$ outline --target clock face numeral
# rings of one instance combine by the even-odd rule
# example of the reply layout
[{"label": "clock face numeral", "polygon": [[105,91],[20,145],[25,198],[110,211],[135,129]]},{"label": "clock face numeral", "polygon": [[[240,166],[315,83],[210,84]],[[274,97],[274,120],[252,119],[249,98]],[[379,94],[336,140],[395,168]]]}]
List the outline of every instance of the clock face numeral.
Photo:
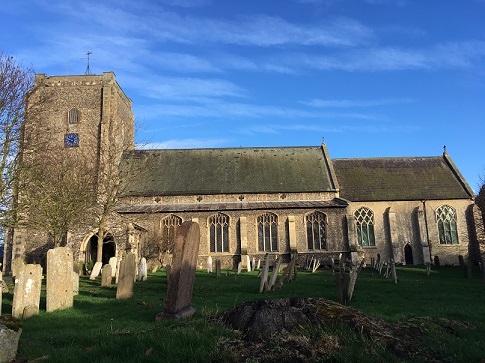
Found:
[{"label": "clock face numeral", "polygon": [[64,143],[65,147],[75,147],[79,146],[79,138],[78,134],[74,133],[69,133],[65,135],[64,139]]}]

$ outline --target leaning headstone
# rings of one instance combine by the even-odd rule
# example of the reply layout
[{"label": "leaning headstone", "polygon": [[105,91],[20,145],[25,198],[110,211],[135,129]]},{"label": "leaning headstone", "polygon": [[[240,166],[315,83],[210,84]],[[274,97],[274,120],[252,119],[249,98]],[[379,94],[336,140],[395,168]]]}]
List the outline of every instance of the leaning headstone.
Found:
[{"label": "leaning headstone", "polygon": [[120,264],[118,285],[117,286],[116,299],[130,298],[133,294],[134,281],[136,274],[136,268],[135,255],[131,252],[124,257]]},{"label": "leaning headstone", "polygon": [[173,252],[172,265],[172,269],[168,283],[164,311],[156,316],[156,321],[173,318],[181,318],[193,315],[196,310],[191,306],[193,289],[194,284],[200,238],[200,229],[198,223],[190,221],[185,221],[177,230]]},{"label": "leaning headstone", "polygon": [[278,258],[274,267],[273,268],[272,274],[269,281],[267,288],[268,290],[272,290],[276,282],[276,281],[282,260],[282,258]]},{"label": "leaning headstone", "polygon": [[20,267],[17,271],[17,275],[15,278],[15,282],[12,309],[12,315],[17,318],[21,318],[24,310],[26,306],[32,305],[36,306],[38,311],[40,303],[40,297],[42,281],[42,268],[40,265],[28,264]]},{"label": "leaning headstone", "polygon": [[141,281],[146,281],[147,279],[147,262],[145,257],[142,257],[140,263],[138,267],[138,280]]},{"label": "leaning headstone", "polygon": [[93,280],[97,278],[95,277],[98,277],[101,271],[103,265],[102,262],[96,262],[94,266],[93,267],[92,271],[90,275],[90,279]]},{"label": "leaning headstone", "polygon": [[112,269],[112,277],[115,277],[117,268],[117,257],[111,257],[108,262]]},{"label": "leaning headstone", "polygon": [[152,273],[156,273],[158,270],[159,266],[157,265],[153,266],[153,267],[151,271]]},{"label": "leaning headstone", "polygon": [[212,265],[212,258],[213,257],[209,256],[207,258],[207,273],[212,273],[213,268]]},{"label": "leaning headstone", "polygon": [[260,287],[260,288],[259,292],[262,293],[263,291],[267,291],[268,282],[269,266],[269,257],[270,256],[266,255],[264,261],[263,269],[261,274]]},{"label": "leaning headstone", "polygon": [[261,259],[258,259],[257,266],[256,264],[256,269],[259,270],[260,268],[261,263]]},{"label": "leaning headstone", "polygon": [[101,273],[101,286],[106,287],[110,287],[112,283],[112,268],[111,264],[107,264],[103,266]]},{"label": "leaning headstone", "polygon": [[68,308],[73,306],[72,276],[73,266],[73,255],[71,250],[67,247],[56,247],[58,248],[50,249],[47,253],[47,268],[46,291],[46,311],[49,312],[61,309]]},{"label": "leaning headstone", "polygon": [[22,323],[20,319],[16,318],[11,315],[4,315],[0,317],[0,363],[9,363],[14,361],[17,353],[19,339],[22,331]]}]

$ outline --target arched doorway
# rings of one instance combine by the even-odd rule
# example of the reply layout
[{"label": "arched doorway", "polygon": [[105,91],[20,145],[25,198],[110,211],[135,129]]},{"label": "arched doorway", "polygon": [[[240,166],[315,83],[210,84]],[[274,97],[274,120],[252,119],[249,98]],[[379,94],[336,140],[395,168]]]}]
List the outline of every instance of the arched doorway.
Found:
[{"label": "arched doorway", "polygon": [[407,244],[406,245],[404,249],[405,257],[406,266],[407,265],[412,265],[414,264],[413,259],[413,254],[411,245],[409,243]]},{"label": "arched doorway", "polygon": [[[109,259],[116,256],[116,245],[112,236],[113,235],[109,234],[104,238],[103,242],[102,257],[102,261],[103,265],[109,263]],[[96,262],[97,258],[97,254],[98,238],[97,234],[94,234],[89,240],[86,246],[85,253],[85,262],[91,261]]]}]

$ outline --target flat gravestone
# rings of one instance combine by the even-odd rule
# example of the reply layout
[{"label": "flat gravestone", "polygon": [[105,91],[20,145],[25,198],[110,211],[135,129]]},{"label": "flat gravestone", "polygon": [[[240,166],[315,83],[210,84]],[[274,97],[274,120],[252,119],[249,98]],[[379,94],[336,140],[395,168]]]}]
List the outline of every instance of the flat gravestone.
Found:
[{"label": "flat gravestone", "polygon": [[147,262],[145,257],[143,257],[142,259],[141,257],[140,263],[138,267],[138,280],[141,281],[146,281],[147,279]]},{"label": "flat gravestone", "polygon": [[126,255],[126,257],[120,262],[119,277],[116,295],[117,300],[118,299],[130,298],[133,294],[133,290],[134,282],[136,274],[136,268],[135,255],[131,252]]},{"label": "flat gravestone", "polygon": [[106,287],[110,287],[112,282],[112,268],[111,264],[107,264],[103,266],[101,273],[101,286]]},{"label": "flat gravestone", "polygon": [[92,271],[90,275],[90,279],[93,280],[97,278],[95,277],[98,277],[101,271],[103,265],[102,262],[96,262],[94,266],[93,267]]},{"label": "flat gravestone", "polygon": [[12,315],[17,318],[21,318],[25,307],[32,305],[36,306],[38,311],[40,303],[40,297],[42,281],[42,268],[40,265],[28,264],[26,265],[22,265],[16,272],[14,292],[12,308]]},{"label": "flat gravestone", "polygon": [[73,306],[73,283],[72,279],[73,265],[73,255],[71,250],[67,247],[56,247],[58,248],[50,249],[47,253],[47,269],[46,292],[46,311],[48,312],[68,308]]},{"label": "flat gravestone", "polygon": [[112,270],[112,277],[115,277],[117,266],[117,257],[111,257],[109,260],[109,265],[111,266]]},{"label": "flat gravestone", "polygon": [[167,295],[165,301],[164,311],[156,316],[156,321],[173,318],[181,318],[193,315],[196,311],[191,305],[197,260],[200,241],[200,229],[197,223],[190,221],[186,221],[178,228],[175,240],[170,277],[168,281]]}]

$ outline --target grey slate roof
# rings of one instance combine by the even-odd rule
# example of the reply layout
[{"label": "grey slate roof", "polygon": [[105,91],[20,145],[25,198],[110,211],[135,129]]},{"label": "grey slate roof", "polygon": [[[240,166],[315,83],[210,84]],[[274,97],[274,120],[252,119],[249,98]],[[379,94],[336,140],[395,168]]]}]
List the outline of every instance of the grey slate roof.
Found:
[{"label": "grey slate roof", "polygon": [[468,185],[448,155],[444,152],[443,156],[433,157],[406,157],[384,158],[352,159],[333,159],[333,164],[340,187],[340,197],[352,201],[430,200],[447,199],[468,199],[473,197],[473,192]]},{"label": "grey slate roof", "polygon": [[[324,147],[282,147],[248,148],[196,149],[170,149],[126,151],[123,156],[121,166],[124,196],[187,195],[250,193],[326,192],[335,190]],[[137,177],[126,176],[138,168]]]}]

